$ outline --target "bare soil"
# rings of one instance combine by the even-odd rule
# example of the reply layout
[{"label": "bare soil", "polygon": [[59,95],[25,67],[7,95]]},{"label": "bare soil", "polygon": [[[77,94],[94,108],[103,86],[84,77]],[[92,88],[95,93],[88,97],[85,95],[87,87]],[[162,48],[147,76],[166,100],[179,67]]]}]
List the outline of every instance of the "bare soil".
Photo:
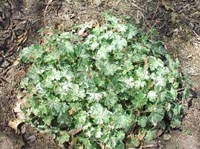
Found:
[{"label": "bare soil", "polygon": [[163,40],[166,48],[171,54],[180,59],[182,66],[182,73],[187,72],[194,82],[193,89],[195,96],[191,102],[191,106],[186,111],[186,115],[180,130],[169,130],[166,132],[168,136],[164,135],[157,140],[143,147],[146,148],[179,149],[196,149],[200,148],[200,84],[200,67],[199,63],[200,59],[200,0],[174,0],[173,3],[169,0],[66,0],[58,0],[54,1],[48,0],[41,1],[37,0],[1,0],[0,3],[0,149],[30,149],[55,149],[59,148],[49,134],[41,134],[26,124],[19,128],[24,132],[21,134],[16,134],[8,125],[9,120],[15,119],[15,114],[13,110],[16,100],[19,82],[24,75],[28,66],[24,66],[23,64],[15,65],[19,51],[23,47],[35,43],[40,42],[38,31],[41,27],[50,26],[60,30],[70,30],[72,26],[93,20],[101,21],[100,12],[108,11],[118,16],[129,16],[148,33],[154,27],[158,32],[157,39]]}]

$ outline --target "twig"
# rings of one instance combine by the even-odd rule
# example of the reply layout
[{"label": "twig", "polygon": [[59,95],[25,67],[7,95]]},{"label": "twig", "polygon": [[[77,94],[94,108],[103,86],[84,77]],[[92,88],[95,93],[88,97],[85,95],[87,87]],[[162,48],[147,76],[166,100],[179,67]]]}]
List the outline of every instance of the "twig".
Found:
[{"label": "twig", "polygon": [[132,6],[142,11],[144,11],[144,9],[143,9],[134,3],[131,3],[131,7]]},{"label": "twig", "polygon": [[44,10],[43,16],[44,18],[44,26],[46,23],[46,19],[45,18],[49,5],[55,0],[49,0]]},{"label": "twig", "polygon": [[115,4],[114,7],[116,7],[121,1],[122,0],[118,0]]},{"label": "twig", "polygon": [[0,76],[0,82],[2,82],[11,83],[7,80],[2,76]]},{"label": "twig", "polygon": [[148,145],[142,146],[142,148],[148,148],[157,147],[159,145],[155,144],[150,144]]},{"label": "twig", "polygon": [[194,73],[196,74],[191,74],[191,76],[200,76],[200,73]]},{"label": "twig", "polygon": [[15,8],[14,7],[12,2],[10,1],[12,0],[7,0],[7,2],[10,6],[11,9]]},{"label": "twig", "polygon": [[151,21],[152,22],[153,22],[156,15],[160,6],[160,2],[158,1],[157,5],[152,18]]}]

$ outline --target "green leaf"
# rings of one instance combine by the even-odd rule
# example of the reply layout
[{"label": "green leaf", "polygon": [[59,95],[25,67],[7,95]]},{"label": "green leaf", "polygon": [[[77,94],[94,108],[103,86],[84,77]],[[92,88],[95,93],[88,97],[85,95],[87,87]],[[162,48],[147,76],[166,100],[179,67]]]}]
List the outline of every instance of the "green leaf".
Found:
[{"label": "green leaf", "polygon": [[21,51],[19,55],[19,56],[22,60],[22,61],[26,63],[30,62],[34,62],[36,59],[41,58],[44,52],[43,48],[39,45],[32,45],[29,47],[27,47],[22,50]]},{"label": "green leaf", "polygon": [[148,95],[147,96],[149,100],[149,101],[154,102],[156,101],[158,96],[156,92],[154,91],[149,91]]},{"label": "green leaf", "polygon": [[63,145],[63,143],[68,142],[70,138],[69,134],[65,131],[60,131],[58,139],[59,143],[59,144]]},{"label": "green leaf", "polygon": [[159,68],[163,68],[164,66],[163,62],[159,59],[154,57],[150,57],[149,62],[151,71],[152,70],[153,71]]},{"label": "green leaf", "polygon": [[113,121],[115,122],[114,125],[116,129],[118,129],[122,128],[126,130],[128,130],[129,129],[131,124],[133,124],[133,117],[130,116],[124,113],[125,114],[120,115],[116,113],[114,117],[113,116],[114,120]]},{"label": "green leaf", "polygon": [[147,131],[144,139],[146,139],[144,140],[148,142],[156,138],[157,136],[157,130],[150,130],[148,131]]},{"label": "green leaf", "polygon": [[146,127],[148,120],[149,119],[145,116],[141,116],[143,117],[139,118],[137,123],[139,123],[137,124],[144,128],[145,127]]},{"label": "green leaf", "polygon": [[106,109],[107,108],[102,107],[102,105],[98,103],[94,104],[94,105],[90,107],[90,112],[89,110],[90,115],[93,119],[94,123],[98,124],[99,125],[104,123],[108,123],[111,115],[111,112]]},{"label": "green leaf", "polygon": [[58,117],[57,118],[57,122],[62,125],[62,124],[69,125],[71,120],[69,115],[67,114],[69,113],[60,113]]},{"label": "green leaf", "polygon": [[173,128],[177,128],[181,126],[181,120],[180,122],[179,118],[175,118],[171,121],[170,126]]},{"label": "green leaf", "polygon": [[140,146],[140,142],[138,138],[136,137],[131,137],[131,138],[128,142],[128,146],[132,148],[132,147],[136,147],[136,148]]},{"label": "green leaf", "polygon": [[86,111],[81,111],[76,115],[74,116],[76,125],[76,128],[83,128],[81,127],[85,126],[85,124],[87,121],[87,119],[88,115]]},{"label": "green leaf", "polygon": [[186,86],[184,90],[183,95],[184,99],[188,99],[190,95],[190,86]]},{"label": "green leaf", "polygon": [[53,119],[53,117],[49,115],[50,116],[45,116],[43,121],[44,121],[45,124],[49,126],[50,126]]},{"label": "green leaf", "polygon": [[135,96],[136,97],[132,99],[133,106],[134,104],[138,109],[145,105],[146,105],[147,101],[146,94],[140,92]]},{"label": "green leaf", "polygon": [[94,147],[96,147],[96,145],[93,145],[91,141],[87,138],[81,137],[80,138],[79,136],[78,141],[82,143],[86,148],[91,149]]},{"label": "green leaf", "polygon": [[158,124],[159,123],[163,120],[165,113],[164,109],[161,107],[154,107],[154,112],[151,113],[149,117],[151,122],[153,125],[153,126],[157,126]]}]

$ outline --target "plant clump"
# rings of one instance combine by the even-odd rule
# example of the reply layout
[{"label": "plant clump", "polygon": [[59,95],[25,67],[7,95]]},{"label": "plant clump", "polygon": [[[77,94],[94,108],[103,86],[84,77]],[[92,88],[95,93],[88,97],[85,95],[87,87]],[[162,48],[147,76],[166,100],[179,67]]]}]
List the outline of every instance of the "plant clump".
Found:
[{"label": "plant clump", "polygon": [[173,60],[164,48],[162,42],[149,39],[139,28],[125,19],[120,19],[104,13],[105,21],[102,25],[97,25],[92,28],[87,30],[88,35],[84,36],[80,36],[77,32],[58,32],[44,37],[45,42],[38,45],[33,45],[22,50],[20,56],[22,61],[31,65],[25,77],[21,82],[21,88],[27,103],[22,107],[27,121],[40,130],[51,132],[56,139],[62,144],[75,147],[96,148],[122,148],[139,146],[141,141],[149,141],[157,137],[159,130],[164,130],[169,126],[173,128],[179,127],[181,123],[183,105],[182,104],[183,96],[179,89],[184,87],[183,78],[178,69],[179,65],[178,60]]}]

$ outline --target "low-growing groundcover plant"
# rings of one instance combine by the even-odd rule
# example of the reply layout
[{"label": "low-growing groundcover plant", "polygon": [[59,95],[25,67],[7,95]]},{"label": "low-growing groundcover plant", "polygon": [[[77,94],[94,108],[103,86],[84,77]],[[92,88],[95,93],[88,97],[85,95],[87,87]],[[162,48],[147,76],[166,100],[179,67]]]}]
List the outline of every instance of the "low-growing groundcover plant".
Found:
[{"label": "low-growing groundcover plant", "polygon": [[58,31],[53,34],[45,36],[45,42],[38,45],[33,45],[22,50],[19,56],[23,62],[31,64],[26,76],[21,82],[21,89],[27,102],[22,108],[25,114],[26,121],[30,123],[40,130],[51,132],[54,137],[62,144],[76,148],[81,147],[90,149],[97,148],[114,148],[119,149],[138,146],[144,141],[149,141],[157,137],[159,130],[164,130],[169,126],[173,128],[179,127],[181,123],[182,113],[183,107],[182,102],[184,98],[183,93],[178,90],[184,88],[183,77],[179,71],[179,64],[178,60],[174,61],[164,49],[162,42],[149,39],[140,29],[125,19],[120,19],[104,13],[105,23],[101,25],[97,25],[92,28],[87,30],[88,35],[84,36],[80,36],[77,32],[60,32]]}]

